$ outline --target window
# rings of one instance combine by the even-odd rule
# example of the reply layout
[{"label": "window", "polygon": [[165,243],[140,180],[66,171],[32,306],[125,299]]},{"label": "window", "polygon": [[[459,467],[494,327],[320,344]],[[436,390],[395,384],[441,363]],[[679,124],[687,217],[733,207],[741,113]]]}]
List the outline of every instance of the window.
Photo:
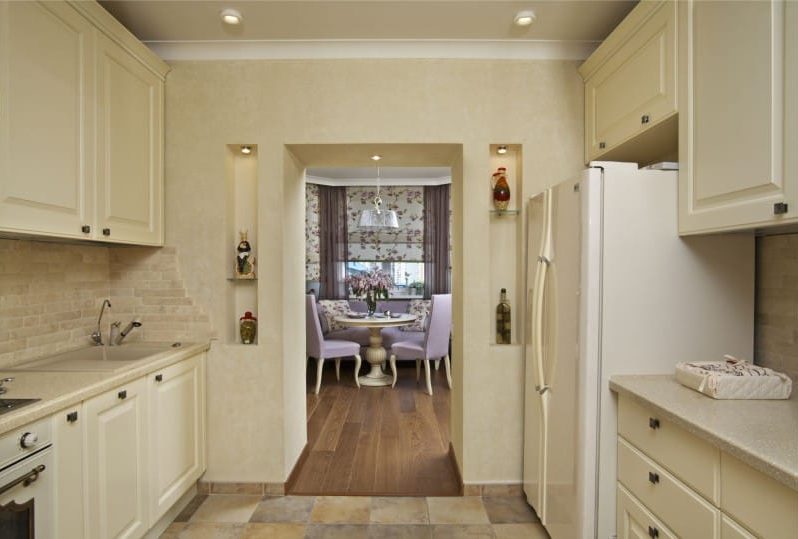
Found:
[{"label": "window", "polygon": [[413,298],[422,298],[424,291],[424,263],[416,261],[357,261],[349,260],[346,265],[346,276],[369,272],[379,268],[391,276],[395,285],[389,292],[390,297]]}]

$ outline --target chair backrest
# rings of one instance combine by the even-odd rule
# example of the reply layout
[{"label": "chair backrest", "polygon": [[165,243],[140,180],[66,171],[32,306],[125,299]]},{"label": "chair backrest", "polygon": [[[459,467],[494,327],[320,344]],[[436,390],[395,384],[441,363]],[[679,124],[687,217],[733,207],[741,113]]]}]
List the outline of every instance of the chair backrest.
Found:
[{"label": "chair backrest", "polygon": [[308,356],[315,358],[320,358],[322,349],[323,336],[318,314],[315,295],[310,294],[306,296],[306,352]]},{"label": "chair backrest", "polygon": [[427,359],[438,358],[448,355],[448,348],[452,322],[452,298],[451,294],[437,294],[432,296],[429,318],[430,318],[425,338],[425,354]]}]

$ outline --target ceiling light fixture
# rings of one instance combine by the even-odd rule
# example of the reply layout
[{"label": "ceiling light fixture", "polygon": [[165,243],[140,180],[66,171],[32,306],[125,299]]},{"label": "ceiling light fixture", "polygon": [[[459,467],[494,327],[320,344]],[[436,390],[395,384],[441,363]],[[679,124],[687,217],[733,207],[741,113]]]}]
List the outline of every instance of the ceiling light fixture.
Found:
[{"label": "ceiling light fixture", "polygon": [[252,151],[252,147],[248,145],[242,145],[241,148],[241,153],[245,155],[250,155]]},{"label": "ceiling light fixture", "polygon": [[380,168],[377,166],[377,186],[373,209],[364,209],[361,214],[358,227],[362,229],[394,229],[399,228],[398,218],[395,210],[382,210],[382,200],[380,196]]},{"label": "ceiling light fixture", "polygon": [[235,9],[228,8],[221,11],[220,16],[223,22],[230,25],[237,25],[241,23],[243,19],[242,15],[239,11]]},{"label": "ceiling light fixture", "polygon": [[497,153],[502,155],[507,153],[508,151],[508,147],[505,145],[500,145],[497,150]]},{"label": "ceiling light fixture", "polygon": [[379,154],[375,154],[370,157],[372,161],[377,161],[381,160],[382,156],[378,155]]},{"label": "ceiling light fixture", "polygon": [[528,26],[532,24],[536,19],[536,15],[534,11],[530,10],[526,10],[520,11],[515,15],[514,21],[515,25],[520,26]]}]

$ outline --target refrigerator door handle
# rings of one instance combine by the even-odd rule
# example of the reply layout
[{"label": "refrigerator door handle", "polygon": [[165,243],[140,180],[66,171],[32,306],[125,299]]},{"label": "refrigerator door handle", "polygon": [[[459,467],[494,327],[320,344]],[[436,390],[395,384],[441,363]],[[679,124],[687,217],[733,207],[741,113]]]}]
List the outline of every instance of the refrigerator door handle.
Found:
[{"label": "refrigerator door handle", "polygon": [[538,260],[548,266],[552,262],[550,258],[544,255],[540,255],[538,258]]},{"label": "refrigerator door handle", "polygon": [[550,390],[550,387],[546,385],[537,385],[536,387],[535,385],[535,390],[541,395]]}]

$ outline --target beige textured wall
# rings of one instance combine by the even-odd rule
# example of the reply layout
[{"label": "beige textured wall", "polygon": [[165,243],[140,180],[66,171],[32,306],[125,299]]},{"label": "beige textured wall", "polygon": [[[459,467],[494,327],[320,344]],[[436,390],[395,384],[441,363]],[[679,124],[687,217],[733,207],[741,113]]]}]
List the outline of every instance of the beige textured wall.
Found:
[{"label": "beige textured wall", "polygon": [[28,360],[90,345],[89,337],[96,327],[100,307],[104,299],[110,298],[113,307],[105,312],[103,332],[107,336],[110,322],[120,320],[124,327],[131,318],[138,317],[144,325],[129,335],[128,341],[188,341],[207,340],[212,334],[208,318],[187,295],[177,264],[178,257],[176,248],[140,248],[0,239],[0,367],[15,365]]},{"label": "beige textured wall", "polygon": [[581,169],[583,96],[576,62],[451,60],[312,60],[288,61],[175,62],[166,86],[166,243],[180,246],[181,264],[189,292],[209,313],[216,328],[225,303],[224,271],[227,257],[220,203],[224,199],[225,143],[258,144],[259,216],[259,291],[260,336],[257,348],[214,345],[209,356],[209,480],[283,481],[304,444],[304,305],[303,184],[284,145],[340,143],[450,143],[463,145],[463,164],[453,163],[453,175],[462,178],[453,188],[455,291],[463,291],[455,301],[455,389],[452,406],[453,442],[466,482],[521,481],[522,405],[521,353],[492,355],[489,319],[493,317],[492,291],[488,289],[489,255],[489,143],[523,144],[524,193],[532,193]]},{"label": "beige textured wall", "polygon": [[786,373],[798,382],[798,234],[762,237],[757,239],[756,298],[755,331],[755,363]]}]

